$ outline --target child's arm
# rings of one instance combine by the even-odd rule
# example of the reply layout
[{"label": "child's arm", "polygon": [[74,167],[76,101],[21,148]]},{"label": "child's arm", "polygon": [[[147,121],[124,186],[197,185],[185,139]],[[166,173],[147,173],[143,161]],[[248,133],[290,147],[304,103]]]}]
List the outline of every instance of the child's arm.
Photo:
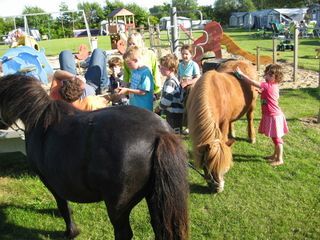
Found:
[{"label": "child's arm", "polygon": [[199,65],[195,62],[193,62],[193,69],[192,76],[193,74],[192,78],[187,80],[186,82],[186,86],[190,85],[195,84],[200,77],[200,70]]},{"label": "child's arm", "polygon": [[241,80],[245,81],[251,85],[252,85],[258,88],[261,88],[260,83],[256,81],[251,79],[241,71],[239,67],[236,67],[238,68],[234,71],[234,75],[240,80]]},{"label": "child's arm", "polygon": [[67,71],[62,70],[58,70],[54,72],[53,78],[57,80],[57,81],[68,80],[75,80],[73,79],[77,78],[81,79],[84,83],[85,81],[86,80],[82,77],[78,75],[75,75]]},{"label": "child's arm", "polygon": [[64,80],[76,80],[74,79],[78,78],[83,81],[84,84],[87,81],[84,78],[78,75],[75,75],[67,71],[61,70],[57,70],[53,75],[52,81],[50,89],[52,89],[56,87],[59,83],[57,82],[60,82]]},{"label": "child's arm", "polygon": [[122,87],[119,87],[120,92],[119,90],[118,94],[122,94],[126,95],[129,94],[144,95],[146,94],[146,92],[142,90],[138,89],[134,89]]}]

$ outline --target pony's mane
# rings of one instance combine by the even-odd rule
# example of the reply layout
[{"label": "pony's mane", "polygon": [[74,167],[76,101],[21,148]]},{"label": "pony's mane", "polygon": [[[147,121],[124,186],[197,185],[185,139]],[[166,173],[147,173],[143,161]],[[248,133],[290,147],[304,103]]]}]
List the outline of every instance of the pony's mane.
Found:
[{"label": "pony's mane", "polygon": [[51,100],[47,93],[43,88],[38,80],[33,77],[17,74],[7,75],[0,79],[0,105],[1,115],[4,121],[11,124],[20,118],[24,122],[26,131],[27,131],[39,124],[40,124],[45,128],[54,123],[60,121],[63,112],[72,111],[72,107],[69,108],[67,104],[62,103],[62,101],[57,101]]},{"label": "pony's mane", "polygon": [[219,123],[214,121],[216,112],[213,106],[209,104],[212,93],[212,89],[211,78],[212,74],[222,74],[215,71],[210,71],[201,77],[198,81],[196,85],[192,90],[188,99],[192,99],[192,101],[188,101],[187,105],[188,113],[188,124],[192,138],[192,141],[194,145],[194,149],[196,164],[199,167],[207,166],[208,170],[229,168],[230,162],[220,160],[226,158],[231,159],[231,156],[224,156],[224,154],[228,154],[228,152],[224,150],[223,136],[219,128]]}]

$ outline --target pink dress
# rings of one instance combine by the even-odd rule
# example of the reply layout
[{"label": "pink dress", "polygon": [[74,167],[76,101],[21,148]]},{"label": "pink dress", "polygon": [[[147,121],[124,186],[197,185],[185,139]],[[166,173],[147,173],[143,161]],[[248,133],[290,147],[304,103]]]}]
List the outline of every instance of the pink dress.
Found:
[{"label": "pink dress", "polygon": [[259,128],[259,133],[265,134],[267,136],[274,138],[280,138],[288,132],[288,128],[287,123],[285,117],[278,104],[279,94],[278,84],[276,83],[262,82],[260,86],[262,91],[261,95],[261,99],[262,117]]}]

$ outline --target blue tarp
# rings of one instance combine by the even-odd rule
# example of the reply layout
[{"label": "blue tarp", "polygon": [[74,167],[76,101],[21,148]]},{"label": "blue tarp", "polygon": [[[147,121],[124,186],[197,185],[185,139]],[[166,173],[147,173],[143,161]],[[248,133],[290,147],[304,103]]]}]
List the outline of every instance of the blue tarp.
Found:
[{"label": "blue tarp", "polygon": [[33,76],[40,80],[43,84],[48,84],[48,75],[53,75],[53,69],[49,64],[47,60],[43,50],[38,51],[31,47],[25,46],[19,46],[21,47],[11,48],[1,57],[3,71],[5,75],[9,74],[22,73]]}]

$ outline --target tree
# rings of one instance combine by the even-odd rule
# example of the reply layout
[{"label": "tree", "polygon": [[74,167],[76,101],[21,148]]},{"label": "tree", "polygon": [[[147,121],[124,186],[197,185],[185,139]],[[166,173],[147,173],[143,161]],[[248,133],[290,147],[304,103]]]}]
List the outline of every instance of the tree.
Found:
[{"label": "tree", "polygon": [[[48,31],[48,19],[52,17],[48,14],[44,14],[46,15],[28,16],[27,15],[27,20],[29,29],[36,28],[34,29],[38,29],[41,35]],[[42,9],[38,7],[25,6],[23,10],[22,14],[31,14],[40,13],[44,13],[46,12]]]},{"label": "tree", "polygon": [[106,0],[106,5],[104,9],[105,13],[105,16],[107,16],[113,11],[116,9],[120,8],[124,8],[125,7],[124,3],[120,2],[122,1],[116,0],[111,2],[111,1]]},{"label": "tree", "polygon": [[253,4],[252,0],[217,0],[214,5],[214,18],[222,24],[228,24],[229,20],[229,18],[232,12],[244,12],[253,11],[256,9],[254,4]]},{"label": "tree", "polygon": [[[178,16],[179,15],[187,17],[194,19],[199,18],[197,13],[194,11],[199,8],[196,0],[172,0],[172,4],[174,8],[175,7],[178,12]],[[181,15],[179,12],[182,12]]]},{"label": "tree", "polygon": [[251,12],[256,10],[256,8],[252,0],[239,0],[239,7],[238,11],[243,12]]},{"label": "tree", "polygon": [[153,7],[149,9],[151,15],[155,16],[156,18],[161,19],[162,17],[166,17],[170,15],[170,13],[171,5],[167,3],[162,4],[164,5],[157,6],[153,6]]},{"label": "tree", "polygon": [[203,18],[203,19],[207,19],[211,20],[215,19],[214,14],[214,8],[211,6],[199,6],[199,10],[202,12]]},{"label": "tree", "polygon": [[252,0],[252,1],[257,9],[259,10],[271,8],[296,8],[305,7],[310,5],[314,3],[319,3],[319,0],[289,0],[291,1],[285,0],[270,1],[266,0]]},{"label": "tree", "polygon": [[144,9],[137,4],[135,3],[130,4],[126,5],[126,9],[130,11],[135,14],[135,21],[137,26],[142,25],[147,26],[147,21],[148,17],[150,14]]},{"label": "tree", "polygon": [[94,28],[99,27],[100,22],[105,19],[104,11],[103,10],[98,3],[91,3],[85,2],[83,3],[79,3],[78,5],[78,9],[83,10],[84,10],[90,28]]},{"label": "tree", "polygon": [[238,1],[234,0],[216,0],[215,4],[214,5],[214,18],[222,24],[226,24],[229,22],[229,18],[231,14],[231,12],[237,12],[238,10]]}]

